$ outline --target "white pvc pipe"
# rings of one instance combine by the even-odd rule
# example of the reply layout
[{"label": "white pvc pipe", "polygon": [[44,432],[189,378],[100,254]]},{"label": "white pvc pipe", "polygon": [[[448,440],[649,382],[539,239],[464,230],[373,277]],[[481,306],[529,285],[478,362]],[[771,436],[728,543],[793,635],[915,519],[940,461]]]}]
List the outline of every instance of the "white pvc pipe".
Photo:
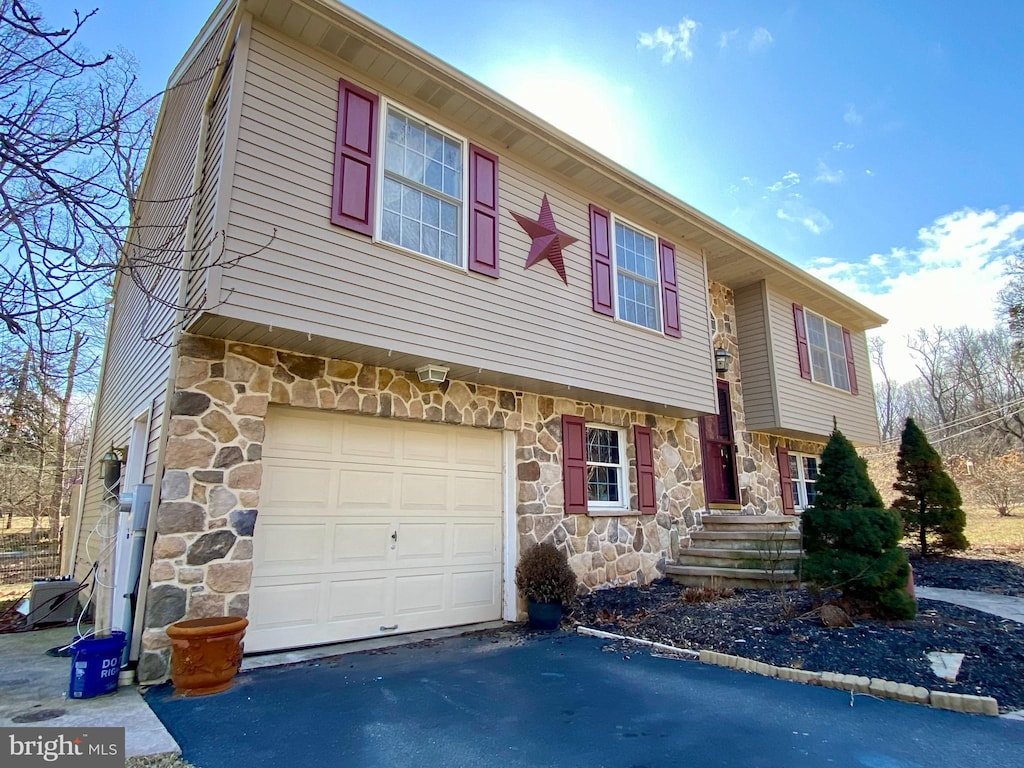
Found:
[{"label": "white pvc pipe", "polygon": [[577,631],[579,634],[601,638],[624,641],[673,653],[696,659],[700,658],[699,652],[652,641],[612,633],[583,626],[578,626]]}]

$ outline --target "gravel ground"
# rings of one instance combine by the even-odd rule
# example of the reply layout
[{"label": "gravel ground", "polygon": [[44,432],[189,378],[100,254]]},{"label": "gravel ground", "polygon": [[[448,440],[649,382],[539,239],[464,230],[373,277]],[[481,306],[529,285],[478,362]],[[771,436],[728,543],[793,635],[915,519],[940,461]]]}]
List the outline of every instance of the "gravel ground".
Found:
[{"label": "gravel ground", "polygon": [[[877,677],[946,691],[996,697],[1002,711],[1024,710],[1024,625],[973,610],[936,601],[920,600],[918,617],[912,621],[890,622],[858,618],[852,628],[824,628],[815,610],[820,601],[803,589],[787,591],[788,608],[784,609],[777,590],[737,590],[733,595],[702,603],[686,602],[683,588],[665,579],[645,587],[601,590],[575,601],[565,626],[579,624],[695,650],[708,649],[790,667]],[[1008,575],[1024,578],[1024,568],[1006,570],[1002,561],[986,566],[983,561],[946,558],[919,569],[929,575],[917,582],[941,587],[985,589],[996,586]],[[925,654],[932,651],[964,652],[965,656],[957,683],[947,683],[934,675]]]},{"label": "gravel ground", "polygon": [[1006,553],[969,552],[957,557],[946,557],[912,558],[916,585],[989,592],[1024,597],[1024,552]]}]

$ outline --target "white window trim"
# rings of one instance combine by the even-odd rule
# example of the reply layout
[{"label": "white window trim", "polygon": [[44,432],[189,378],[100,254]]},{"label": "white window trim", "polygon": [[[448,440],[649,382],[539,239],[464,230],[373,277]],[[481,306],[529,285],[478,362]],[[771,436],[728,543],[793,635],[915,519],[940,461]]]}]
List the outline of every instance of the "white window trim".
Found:
[{"label": "white window trim", "polygon": [[794,490],[794,497],[793,501],[795,510],[803,511],[808,507],[806,495],[806,484],[809,482],[816,485],[817,480],[808,480],[804,474],[805,469],[804,458],[813,458],[819,466],[819,472],[821,459],[820,455],[801,453],[791,451],[787,454],[796,459],[797,473],[791,477],[791,481],[797,486]]},{"label": "white window trim", "polygon": [[[843,326],[823,315],[808,309],[804,307],[804,330],[807,343],[808,364],[813,382],[847,393],[851,393],[851,387],[844,388],[837,386],[833,383],[835,375],[832,366],[832,352],[828,345],[828,335],[827,328],[828,324],[838,327],[842,334],[845,330]],[[832,381],[823,381],[815,376],[813,361],[811,354],[812,348],[810,332],[807,320],[812,315],[822,320],[825,326],[825,336],[826,346],[825,350],[829,364],[829,374]],[[849,366],[850,361],[846,354],[845,343],[842,349],[842,356],[846,365]],[[821,347],[812,347],[817,350]]]},{"label": "white window trim", "polygon": [[[610,229],[609,236],[613,267],[612,284],[613,302],[616,320],[629,326],[660,335],[664,335],[664,311],[662,297],[662,279],[660,267],[660,242],[658,236],[649,230],[613,213],[610,213]],[[618,278],[619,268],[619,257],[615,229],[617,222],[653,239],[655,250],[655,264],[657,275],[655,282],[655,306],[658,317],[658,328],[652,328],[622,318],[619,309]]]},{"label": "white window trim", "polygon": [[[463,272],[468,272],[469,234],[469,142],[466,137],[415,111],[382,95],[380,99],[380,117],[378,121],[378,158],[375,183],[374,216],[374,242],[384,247],[408,254],[432,264],[436,264]],[[392,107],[404,114],[429,126],[461,143],[462,165],[459,248],[460,264],[453,264],[442,260],[385,240],[382,235],[383,221],[383,190],[385,174],[385,163],[387,120],[388,111]]]},{"label": "white window trim", "polygon": [[593,501],[589,500],[589,467],[594,466],[616,466],[609,464],[592,464],[589,460],[589,443],[585,444],[588,454],[587,459],[588,479],[588,511],[599,514],[620,513],[629,510],[630,491],[629,482],[629,469],[627,453],[626,430],[620,427],[604,424],[586,422],[585,430],[597,429],[617,434],[619,451],[619,462],[617,466],[619,474],[619,489],[620,501],[616,502]]}]

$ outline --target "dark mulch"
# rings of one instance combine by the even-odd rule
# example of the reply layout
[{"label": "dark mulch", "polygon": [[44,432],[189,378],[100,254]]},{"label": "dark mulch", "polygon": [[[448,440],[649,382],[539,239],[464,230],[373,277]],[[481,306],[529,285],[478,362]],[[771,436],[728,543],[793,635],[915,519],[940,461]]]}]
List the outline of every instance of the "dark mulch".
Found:
[{"label": "dark mulch", "polygon": [[972,552],[963,556],[951,557],[947,556],[911,557],[916,585],[989,592],[1024,597],[1024,553],[999,553],[996,558]]},{"label": "dark mulch", "polygon": [[[683,601],[684,588],[664,579],[648,586],[600,590],[576,601],[568,618],[570,622],[694,650],[704,649],[739,655],[777,665],[882,678],[937,690],[996,697],[1003,712],[1024,709],[1024,625],[955,605],[920,599],[918,617],[912,621],[889,622],[872,619],[855,619],[855,627],[830,629],[824,627],[814,610],[821,602],[804,589],[787,591],[788,608],[784,609],[778,592],[770,590],[737,590],[733,595],[702,604]],[[926,655],[930,651],[960,652],[966,654],[957,683],[947,683],[934,675]]]}]

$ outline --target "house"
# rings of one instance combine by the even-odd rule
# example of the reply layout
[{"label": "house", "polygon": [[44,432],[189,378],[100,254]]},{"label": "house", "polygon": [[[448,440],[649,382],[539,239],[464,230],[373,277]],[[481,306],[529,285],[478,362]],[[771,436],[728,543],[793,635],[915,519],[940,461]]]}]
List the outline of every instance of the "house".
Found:
[{"label": "house", "polygon": [[142,682],[167,677],[167,625],[185,617],[248,615],[247,652],[302,646],[519,616],[513,576],[518,553],[542,539],[558,543],[587,589],[647,582],[662,575],[675,541],[685,542],[708,515],[798,512],[813,496],[817,457],[836,419],[851,441],[879,442],[865,333],[884,318],[607,159],[439,60],[333,0],[227,0],[218,7],[171,78],[143,181],[128,253],[163,251],[177,268],[142,268],[117,282],[75,553],[76,573],[83,579],[96,555],[95,531],[105,497],[98,459],[111,445],[126,451],[121,490],[153,487],[130,647]]}]

